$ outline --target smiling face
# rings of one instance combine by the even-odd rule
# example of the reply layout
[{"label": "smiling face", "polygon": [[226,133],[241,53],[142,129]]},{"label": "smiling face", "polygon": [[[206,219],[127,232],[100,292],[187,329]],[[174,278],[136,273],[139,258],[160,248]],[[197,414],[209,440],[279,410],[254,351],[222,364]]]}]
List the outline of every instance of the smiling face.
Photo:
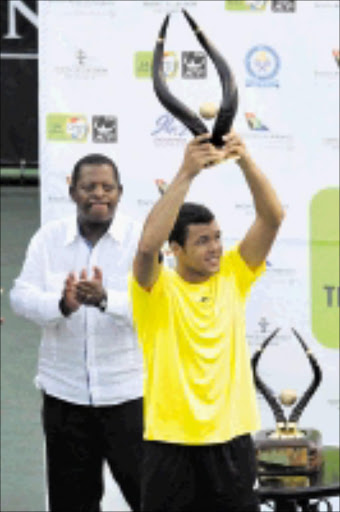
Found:
[{"label": "smiling face", "polygon": [[190,224],[188,228],[185,242],[183,247],[176,242],[172,242],[171,247],[177,259],[177,270],[183,279],[189,282],[202,282],[208,279],[212,275],[219,271],[220,267],[220,261],[223,251],[221,239],[221,231],[215,219],[209,223],[205,224]]},{"label": "smiling face", "polygon": [[70,190],[71,196],[77,206],[78,221],[82,224],[106,224],[112,220],[117,205],[120,199],[122,192],[122,188],[118,183],[111,165],[107,164],[85,164],[81,166],[80,173],[76,183]]}]

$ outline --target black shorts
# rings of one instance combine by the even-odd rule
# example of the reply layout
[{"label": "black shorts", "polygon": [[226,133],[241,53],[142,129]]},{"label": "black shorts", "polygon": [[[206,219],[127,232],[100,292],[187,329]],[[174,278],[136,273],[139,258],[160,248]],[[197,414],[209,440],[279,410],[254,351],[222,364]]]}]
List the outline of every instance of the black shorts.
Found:
[{"label": "black shorts", "polygon": [[142,474],[142,511],[151,512],[156,511],[171,511],[175,512],[192,511],[256,512],[260,510],[257,496],[254,487],[256,479],[256,459],[253,441],[250,435],[243,435],[225,443],[212,445],[196,446],[181,445],[154,441],[144,441],[144,456]]}]

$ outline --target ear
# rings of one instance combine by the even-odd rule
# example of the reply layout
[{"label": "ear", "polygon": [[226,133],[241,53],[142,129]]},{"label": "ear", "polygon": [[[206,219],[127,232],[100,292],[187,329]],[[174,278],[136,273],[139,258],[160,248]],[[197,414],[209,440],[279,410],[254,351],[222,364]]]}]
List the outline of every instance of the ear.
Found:
[{"label": "ear", "polygon": [[75,190],[74,186],[70,185],[69,188],[69,194],[71,198],[74,202],[76,202],[75,195]]},{"label": "ear", "polygon": [[176,241],[172,241],[169,245],[171,250],[175,257],[179,256],[178,255],[183,249]]}]

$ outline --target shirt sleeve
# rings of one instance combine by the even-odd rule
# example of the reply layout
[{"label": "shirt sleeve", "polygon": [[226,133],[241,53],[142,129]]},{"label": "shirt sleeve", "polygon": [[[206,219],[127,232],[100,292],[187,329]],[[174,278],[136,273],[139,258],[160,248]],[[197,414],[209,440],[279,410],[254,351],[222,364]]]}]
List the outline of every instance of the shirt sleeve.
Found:
[{"label": "shirt sleeve", "polygon": [[62,285],[59,291],[47,292],[44,288],[44,249],[41,231],[38,231],[31,241],[28,247],[25,260],[20,274],[14,283],[14,285],[10,292],[10,302],[13,310],[16,314],[34,322],[43,327],[47,327],[57,323],[65,319],[59,308],[59,303],[62,293]]},{"label": "shirt sleeve", "polygon": [[127,291],[119,291],[108,288],[106,288],[107,298],[107,307],[105,312],[114,316],[118,316],[125,317],[129,318],[131,321],[131,310],[130,305],[129,296]]},{"label": "shirt sleeve", "polygon": [[229,269],[234,274],[236,281],[238,287],[240,292],[243,297],[247,297],[250,291],[252,286],[259,277],[265,272],[266,268],[266,262],[264,261],[255,269],[251,269],[244,260],[241,255],[239,251],[239,244],[232,249],[224,254],[223,259],[223,264],[225,269]]},{"label": "shirt sleeve", "polygon": [[134,325],[138,334],[138,341],[143,345],[148,341],[150,330],[150,325],[155,325],[156,320],[158,315],[157,310],[162,307],[162,296],[164,267],[162,267],[157,281],[150,291],[143,288],[137,281],[131,272],[129,276],[129,298],[131,302],[132,316]]}]

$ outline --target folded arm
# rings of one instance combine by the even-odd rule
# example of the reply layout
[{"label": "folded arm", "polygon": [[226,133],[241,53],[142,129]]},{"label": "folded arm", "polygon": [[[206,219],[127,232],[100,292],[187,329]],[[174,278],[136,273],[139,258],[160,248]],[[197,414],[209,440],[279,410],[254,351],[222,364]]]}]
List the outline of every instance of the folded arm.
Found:
[{"label": "folded arm", "polygon": [[265,260],[276,237],[279,229],[284,218],[284,211],[275,191],[267,178],[257,166],[247,151],[244,144],[238,135],[233,132],[226,137],[226,158],[233,156],[239,157],[237,162],[243,173],[252,195],[255,204],[256,216],[255,220],[240,244],[240,254],[249,267],[255,269]]},{"label": "folded arm", "polygon": [[59,290],[51,291],[46,291],[43,283],[44,255],[43,247],[41,245],[38,234],[31,240],[22,270],[19,276],[15,281],[14,285],[10,292],[10,300],[13,311],[18,315],[22,316],[34,322],[43,327],[54,325],[63,318],[59,305],[62,289],[62,284]]},{"label": "folded arm", "polygon": [[197,137],[188,144],[185,153],[182,165],[175,177],[166,189],[166,191],[152,209],[145,222],[135,258],[133,267],[134,275],[140,285],[146,289],[151,289],[158,277],[160,268],[159,253],[164,243],[167,239],[175,223],[180,208],[184,201],[192,182],[202,169],[222,160],[224,156],[223,152],[207,142],[210,134],[205,134]]}]

